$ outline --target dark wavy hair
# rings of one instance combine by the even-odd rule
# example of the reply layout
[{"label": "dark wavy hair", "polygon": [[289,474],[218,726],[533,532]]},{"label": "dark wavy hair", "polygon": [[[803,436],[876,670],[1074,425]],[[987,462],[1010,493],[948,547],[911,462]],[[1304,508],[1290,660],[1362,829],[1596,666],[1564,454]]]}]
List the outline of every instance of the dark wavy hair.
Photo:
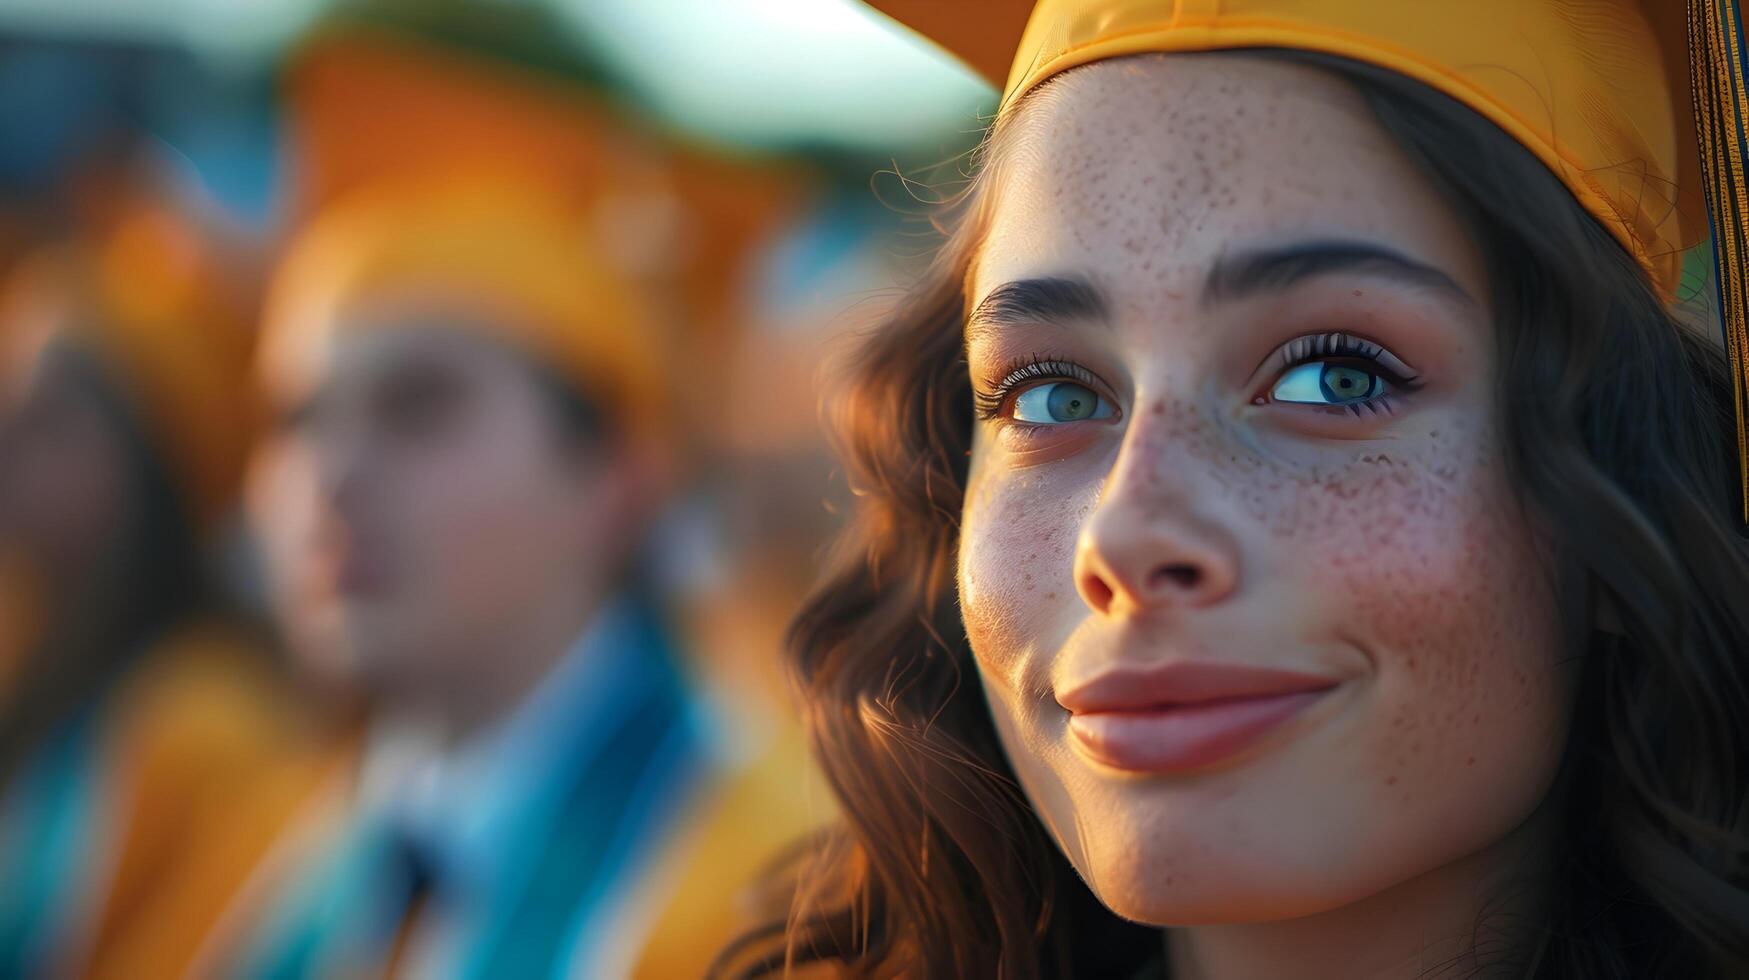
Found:
[{"label": "dark wavy hair", "polygon": [[[1640,267],[1529,151],[1461,104],[1391,72],[1318,54],[1272,51],[1260,55],[1314,65],[1349,82],[1462,218],[1485,256],[1499,335],[1497,372],[1507,463],[1521,498],[1553,530],[1555,586],[1567,656],[1581,659],[1577,706],[1557,783],[1556,877],[1543,918],[1520,931],[1501,960],[1513,977],[1593,979],[1749,975],[1749,649],[1749,545],[1739,521],[1731,383],[1723,349],[1660,302]],[[960,225],[917,290],[858,347],[832,417],[858,505],[828,568],[791,626],[788,654],[817,758],[841,806],[843,820],[776,874],[790,908],[723,952],[718,975],[754,977],[809,963],[835,963],[850,975],[1042,978],[1165,973],[1160,930],[1124,921],[1100,905],[1055,846],[1016,783],[992,725],[955,600],[955,554],[974,415],[962,344],[965,278],[987,189],[974,182],[959,201]],[[983,153],[985,175],[999,163],[1004,129],[999,120]]]}]

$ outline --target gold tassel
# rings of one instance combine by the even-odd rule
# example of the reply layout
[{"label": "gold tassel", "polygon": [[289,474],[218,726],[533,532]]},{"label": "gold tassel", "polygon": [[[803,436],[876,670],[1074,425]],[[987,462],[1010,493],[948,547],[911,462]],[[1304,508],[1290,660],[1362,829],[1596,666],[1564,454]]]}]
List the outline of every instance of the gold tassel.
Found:
[{"label": "gold tassel", "polygon": [[1739,0],[1688,0],[1688,18],[1696,127],[1700,144],[1702,171],[1712,225],[1720,307],[1732,372],[1744,521],[1749,524],[1749,342],[1749,184],[1744,173],[1749,160],[1749,88],[1745,84],[1745,34]]}]

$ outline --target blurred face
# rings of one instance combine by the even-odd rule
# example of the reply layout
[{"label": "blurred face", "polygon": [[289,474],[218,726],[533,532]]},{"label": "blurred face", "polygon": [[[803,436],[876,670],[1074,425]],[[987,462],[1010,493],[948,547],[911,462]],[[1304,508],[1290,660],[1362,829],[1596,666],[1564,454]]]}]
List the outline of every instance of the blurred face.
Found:
[{"label": "blurred face", "polygon": [[123,531],[131,485],[126,438],[96,392],[98,380],[95,364],[61,340],[12,351],[6,376],[0,382],[0,552],[18,549],[54,581],[80,581],[99,563]]},{"label": "blurred face", "polygon": [[614,562],[629,513],[621,470],[601,445],[576,441],[563,429],[555,400],[521,356],[438,314],[398,308],[357,314],[394,322],[379,329],[337,330],[284,365],[277,391],[283,424],[258,458],[249,482],[250,514],[265,551],[271,586],[296,649],[325,667],[361,676],[368,686],[463,683],[509,661],[530,625],[577,607]]},{"label": "blurred face", "polygon": [[1515,502],[1500,453],[1490,320],[1482,264],[1455,217],[1347,87],[1308,68],[1224,54],[1124,59],[1073,70],[1028,101],[1008,134],[988,237],[977,256],[966,342],[979,411],[959,555],[959,598],[991,710],[1010,759],[1039,814],[1092,889],[1119,915],[1161,925],[1281,920],[1336,909],[1486,849],[1523,823],[1545,796],[1561,751],[1568,697],[1538,533]]}]

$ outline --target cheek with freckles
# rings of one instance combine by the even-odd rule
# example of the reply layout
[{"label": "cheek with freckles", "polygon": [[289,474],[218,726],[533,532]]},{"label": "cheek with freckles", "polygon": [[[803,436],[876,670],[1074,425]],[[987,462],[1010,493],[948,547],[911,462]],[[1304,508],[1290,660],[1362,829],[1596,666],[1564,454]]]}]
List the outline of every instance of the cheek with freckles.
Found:
[{"label": "cheek with freckles", "polygon": [[1073,563],[1078,530],[1097,500],[1098,487],[1075,467],[1051,467],[1014,471],[990,462],[987,448],[975,451],[962,520],[958,559],[959,600],[967,635],[984,674],[994,673],[1011,690],[1035,686],[1047,659],[1087,612],[1074,586]]},{"label": "cheek with freckles", "polygon": [[1529,521],[1512,494],[1492,439],[1453,426],[1410,453],[1368,453],[1324,494],[1326,512],[1307,514],[1300,527],[1340,529],[1339,536],[1320,532],[1309,542],[1328,556],[1320,565],[1328,573],[1320,601],[1347,617],[1340,626],[1375,659],[1380,732],[1372,747],[1374,779],[1405,801],[1421,794],[1446,795],[1454,785],[1498,775],[1502,797],[1519,798],[1553,769],[1565,726],[1567,690],[1557,663],[1560,640],[1541,532]]},{"label": "cheek with freckles", "polygon": [[1265,531],[1271,565],[1310,629],[1340,638],[1365,652],[1375,673],[1356,774],[1372,783],[1371,792],[1394,804],[1439,803],[1460,814],[1492,800],[1495,814],[1476,813],[1480,821],[1502,820],[1535,804],[1558,761],[1569,698],[1568,683],[1558,667],[1559,633],[1541,533],[1526,517],[1510,488],[1495,440],[1484,425],[1451,418],[1419,437],[1357,452],[1346,460],[1304,472],[1284,473],[1261,461],[1226,468],[1226,484],[1250,521]]}]

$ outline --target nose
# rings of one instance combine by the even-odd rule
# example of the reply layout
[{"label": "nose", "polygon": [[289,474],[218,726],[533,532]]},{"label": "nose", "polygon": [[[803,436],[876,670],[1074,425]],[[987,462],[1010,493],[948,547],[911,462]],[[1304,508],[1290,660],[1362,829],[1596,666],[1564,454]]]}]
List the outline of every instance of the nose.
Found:
[{"label": "nose", "polygon": [[311,425],[288,441],[296,451],[293,455],[310,468],[315,491],[325,502],[333,504],[356,495],[362,485],[370,481],[369,473],[380,461],[368,437],[351,418],[338,418]]},{"label": "nose", "polygon": [[1236,542],[1224,527],[1197,513],[1184,493],[1133,487],[1106,495],[1083,527],[1077,543],[1074,572],[1078,591],[1084,600],[1098,615],[1114,617],[1147,615],[1172,609],[1214,605],[1233,593],[1238,584],[1239,564]]},{"label": "nose", "polygon": [[312,423],[265,443],[258,458],[262,468],[266,506],[279,513],[275,520],[290,521],[286,514],[297,514],[300,525],[319,539],[338,534],[351,523],[371,482],[369,475],[373,462],[363,440],[332,424]]}]

